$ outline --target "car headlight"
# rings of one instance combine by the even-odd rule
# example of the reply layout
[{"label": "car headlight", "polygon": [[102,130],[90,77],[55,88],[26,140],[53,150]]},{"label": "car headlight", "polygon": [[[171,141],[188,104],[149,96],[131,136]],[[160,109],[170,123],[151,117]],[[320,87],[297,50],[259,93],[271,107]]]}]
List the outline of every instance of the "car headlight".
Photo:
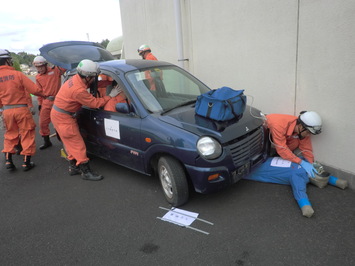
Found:
[{"label": "car headlight", "polygon": [[198,151],[204,158],[209,159],[215,159],[219,157],[222,153],[222,148],[220,143],[216,140],[210,137],[208,137],[207,136],[199,139],[197,143],[197,149]]}]

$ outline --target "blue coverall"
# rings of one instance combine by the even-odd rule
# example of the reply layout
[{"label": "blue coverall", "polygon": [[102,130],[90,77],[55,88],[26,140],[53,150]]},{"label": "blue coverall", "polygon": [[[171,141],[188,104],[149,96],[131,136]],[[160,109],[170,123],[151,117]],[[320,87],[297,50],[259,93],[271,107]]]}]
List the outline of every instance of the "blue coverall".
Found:
[{"label": "blue coverall", "polygon": [[306,171],[297,163],[289,162],[286,165],[289,167],[284,167],[272,166],[272,161],[283,160],[279,157],[272,157],[267,159],[264,163],[254,170],[247,176],[243,179],[258,181],[268,183],[273,183],[286,185],[290,185],[292,188],[294,196],[300,208],[306,205],[311,205],[308,198],[306,191],[307,184],[309,183],[309,178]]}]

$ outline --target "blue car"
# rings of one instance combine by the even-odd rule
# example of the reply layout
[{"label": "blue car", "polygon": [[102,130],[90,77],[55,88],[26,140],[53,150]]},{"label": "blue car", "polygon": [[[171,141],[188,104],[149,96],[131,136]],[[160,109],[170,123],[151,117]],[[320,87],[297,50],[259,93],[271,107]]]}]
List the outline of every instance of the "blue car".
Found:
[{"label": "blue car", "polygon": [[207,119],[195,113],[195,104],[198,96],[210,90],[205,84],[186,71],[173,64],[161,61],[133,60],[115,60],[109,52],[96,43],[71,41],[45,45],[40,50],[42,55],[50,62],[69,70],[66,78],[70,78],[75,72],[75,68],[82,59],[92,59],[100,64],[101,74],[95,84],[90,90],[95,97],[100,97],[104,94],[108,94],[113,86],[118,86],[122,92],[124,100],[116,104],[114,110],[96,109],[84,107],[77,113],[77,120],[89,153],[147,175],[157,175],[161,182],[162,189],[167,200],[173,206],[181,206],[188,201],[190,189],[200,193],[209,193],[218,191],[237,182],[267,158],[267,133],[263,120],[255,117],[260,115],[260,111],[249,106],[241,117],[227,122],[219,122]]}]

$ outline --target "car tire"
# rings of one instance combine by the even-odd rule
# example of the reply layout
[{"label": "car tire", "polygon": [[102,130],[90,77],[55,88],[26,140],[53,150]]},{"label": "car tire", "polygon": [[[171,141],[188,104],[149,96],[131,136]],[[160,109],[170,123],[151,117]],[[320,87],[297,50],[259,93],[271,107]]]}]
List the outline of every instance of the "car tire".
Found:
[{"label": "car tire", "polygon": [[165,196],[167,200],[172,206],[177,207],[182,205],[188,201],[189,193],[189,188],[185,172],[183,168],[179,162],[175,159],[169,156],[164,156],[159,159],[158,164],[158,173],[162,188]]}]

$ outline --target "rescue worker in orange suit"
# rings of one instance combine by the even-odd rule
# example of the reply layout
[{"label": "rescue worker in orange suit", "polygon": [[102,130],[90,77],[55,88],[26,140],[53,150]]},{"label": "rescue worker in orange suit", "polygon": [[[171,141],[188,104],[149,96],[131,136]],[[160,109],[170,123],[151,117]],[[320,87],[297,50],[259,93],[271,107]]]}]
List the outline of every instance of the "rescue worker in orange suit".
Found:
[{"label": "rescue worker in orange suit", "polygon": [[142,58],[144,60],[157,60],[155,61],[159,60],[152,54],[151,49],[148,45],[144,44],[140,46],[137,51],[138,51],[138,53]]},{"label": "rescue worker in orange suit", "polygon": [[[27,92],[27,96],[26,94],[28,100],[27,103],[29,109],[32,115],[35,115],[36,114],[36,110],[35,112],[33,104],[31,94]],[[22,150],[21,140],[21,136],[19,136],[19,141],[17,145],[15,146],[15,150],[17,155],[21,155],[20,154]],[[38,97],[40,97],[39,95]]]},{"label": "rescue worker in orange suit", "polygon": [[38,109],[40,113],[39,116],[39,132],[44,140],[44,144],[39,147],[40,150],[42,150],[52,146],[49,136],[50,134],[50,130],[49,125],[51,121],[50,117],[50,113],[53,105],[54,99],[60,88],[61,84],[61,78],[62,74],[67,70],[59,67],[49,67],[47,62],[45,58],[41,56],[36,56],[33,61],[33,65],[37,68],[38,73],[36,76],[36,83],[38,87],[42,89],[44,93],[49,96],[46,98],[38,97]]},{"label": "rescue worker in orange suit", "polygon": [[101,73],[98,77],[98,88],[97,97],[102,97],[106,95],[107,87],[112,85],[113,79],[109,76],[102,74]]},{"label": "rescue worker in orange suit", "polygon": [[[302,111],[298,117],[284,114],[270,114],[266,116],[267,125],[270,131],[270,136],[277,152],[280,157],[270,158],[260,166],[248,175],[245,179],[263,182],[291,185],[295,199],[300,207],[303,216],[310,217],[313,215],[314,211],[308,198],[306,191],[307,184],[310,182],[315,185],[322,188],[328,183],[343,189],[347,188],[347,182],[336,177],[327,175],[322,175],[326,172],[318,172],[314,166],[318,165],[317,170],[320,170],[319,164],[314,162],[314,158],[311,140],[311,135],[317,135],[321,133],[322,123],[321,117],[315,112],[311,111]],[[298,148],[302,154],[302,158],[293,153]]]},{"label": "rescue worker in orange suit", "polygon": [[[303,161],[304,163],[303,167],[310,176],[314,177],[314,173],[315,169],[309,165],[314,162],[314,158],[312,145],[310,136],[319,134],[321,131],[321,124],[322,122],[320,116],[314,112],[311,111],[307,112],[301,112],[299,117],[285,114],[270,114],[266,116],[267,120],[267,125],[269,130],[277,153],[284,159],[301,165]],[[298,147],[306,161],[295,155],[293,152]],[[311,126],[307,125],[311,123]]]},{"label": "rescue worker in orange suit", "polygon": [[118,93],[118,89],[113,89],[109,95],[101,98],[96,98],[87,91],[87,90],[94,81],[100,72],[98,64],[88,59],[84,59],[77,65],[77,74],[63,84],[58,93],[54,101],[54,104],[51,113],[51,120],[61,139],[68,155],[69,165],[69,174],[72,175],[81,174],[84,180],[88,180],[97,181],[103,179],[103,176],[95,173],[90,169],[89,162],[86,152],[86,147],[83,139],[80,133],[78,125],[75,116],[75,112],[79,110],[84,105],[93,108],[103,107],[111,98],[115,97]]},{"label": "rescue worker in orange suit", "polygon": [[[148,45],[144,44],[137,49],[138,53],[142,58],[144,60],[153,60],[157,61],[158,59],[152,54],[151,49]],[[156,85],[154,80],[152,76],[150,71],[146,71],[145,74],[146,78],[149,82],[151,91],[156,91]],[[162,76],[160,76],[160,79],[162,79]]]},{"label": "rescue worker in orange suit", "polygon": [[119,103],[127,103],[128,101],[125,94],[124,93],[120,87],[119,89],[119,86],[116,81],[113,81],[113,88],[117,88],[119,92],[118,95],[108,101],[104,107],[104,110],[114,112],[116,112],[116,104]]},{"label": "rescue worker in orange suit", "polygon": [[31,158],[35,153],[36,149],[35,140],[35,123],[28,105],[29,101],[29,93],[39,96],[45,97],[41,89],[36,86],[34,82],[33,82],[21,72],[15,70],[12,66],[12,58],[10,53],[6,50],[0,49],[0,108],[4,108],[2,114],[6,129],[4,136],[4,148],[1,152],[5,153],[6,163],[6,169],[13,170],[16,168],[11,157],[15,152],[15,146],[19,143],[20,135],[21,137],[22,150],[20,154],[24,156],[24,162],[22,166],[23,170],[27,171],[31,169],[35,166],[33,162],[31,162]]}]

